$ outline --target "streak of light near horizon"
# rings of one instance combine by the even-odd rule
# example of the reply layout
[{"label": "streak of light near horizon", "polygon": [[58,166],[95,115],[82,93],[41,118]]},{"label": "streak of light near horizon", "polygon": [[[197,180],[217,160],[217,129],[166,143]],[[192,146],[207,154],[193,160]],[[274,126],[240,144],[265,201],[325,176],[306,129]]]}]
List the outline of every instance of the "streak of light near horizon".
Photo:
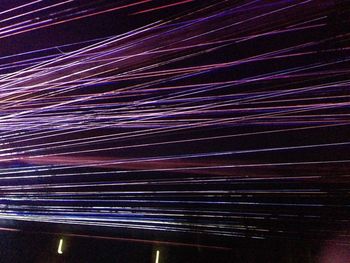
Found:
[{"label": "streak of light near horizon", "polygon": [[[13,41],[43,32],[52,32],[61,25],[73,25],[87,19],[98,22],[101,17],[114,16],[136,26],[109,36],[101,35],[34,49],[23,48],[17,53],[0,53],[0,219],[55,225],[107,228],[116,233],[121,229],[135,232],[176,233],[192,238],[198,235],[227,238],[292,238],[300,232],[299,225],[304,224],[303,238],[329,237],[333,226],[349,222],[348,206],[343,204],[349,195],[350,183],[348,171],[350,163],[347,153],[349,149],[350,99],[350,32],[346,30],[339,12],[346,12],[333,3],[321,1],[229,1],[167,0],[162,2],[154,0],[113,2],[109,1],[46,1],[36,0],[0,11],[0,41]],[[63,251],[61,240],[57,252]],[[165,9],[171,16],[163,15]]]},{"label": "streak of light near horizon", "polygon": [[155,263],[159,263],[160,252],[158,249],[156,252],[156,256]]},{"label": "streak of light near horizon", "polygon": [[63,254],[63,239],[61,239],[60,238],[58,247],[57,252],[59,254]]}]

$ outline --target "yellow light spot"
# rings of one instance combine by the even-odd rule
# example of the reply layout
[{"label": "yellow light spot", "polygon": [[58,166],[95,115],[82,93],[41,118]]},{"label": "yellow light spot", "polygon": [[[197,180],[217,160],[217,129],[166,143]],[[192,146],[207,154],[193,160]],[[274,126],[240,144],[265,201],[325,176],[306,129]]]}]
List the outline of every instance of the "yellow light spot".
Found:
[{"label": "yellow light spot", "polygon": [[156,258],[155,263],[159,263],[159,259],[160,253],[158,249],[156,252]]},{"label": "yellow light spot", "polygon": [[62,248],[63,244],[63,239],[60,239],[58,249],[57,253],[58,251],[58,254],[63,254]]}]

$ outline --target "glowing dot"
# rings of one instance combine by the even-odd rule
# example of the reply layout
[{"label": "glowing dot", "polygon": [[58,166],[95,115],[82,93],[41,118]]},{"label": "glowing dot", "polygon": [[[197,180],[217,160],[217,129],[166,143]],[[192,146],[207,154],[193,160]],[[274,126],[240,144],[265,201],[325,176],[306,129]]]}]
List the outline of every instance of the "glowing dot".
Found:
[{"label": "glowing dot", "polygon": [[160,253],[158,249],[156,252],[156,258],[155,263],[159,263],[159,257]]},{"label": "glowing dot", "polygon": [[63,254],[62,248],[63,244],[63,239],[60,239],[58,249],[57,253],[58,251],[58,254]]}]

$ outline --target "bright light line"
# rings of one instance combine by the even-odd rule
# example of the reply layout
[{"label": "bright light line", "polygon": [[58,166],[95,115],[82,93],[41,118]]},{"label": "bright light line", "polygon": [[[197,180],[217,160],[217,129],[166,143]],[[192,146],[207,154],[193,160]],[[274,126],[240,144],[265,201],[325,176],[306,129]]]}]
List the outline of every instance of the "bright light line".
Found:
[{"label": "bright light line", "polygon": [[63,244],[63,239],[60,239],[59,242],[58,251],[57,249],[58,254],[63,254],[62,248]]},{"label": "bright light line", "polygon": [[159,263],[160,252],[158,249],[156,252],[156,256],[155,263]]}]

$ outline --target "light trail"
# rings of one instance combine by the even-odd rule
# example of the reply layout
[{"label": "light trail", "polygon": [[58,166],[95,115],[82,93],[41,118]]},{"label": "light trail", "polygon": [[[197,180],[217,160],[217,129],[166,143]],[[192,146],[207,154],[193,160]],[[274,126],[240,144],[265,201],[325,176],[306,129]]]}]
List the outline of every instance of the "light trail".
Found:
[{"label": "light trail", "polygon": [[[109,36],[96,35],[88,39],[78,36],[70,43],[50,44],[46,47],[24,48],[15,54],[4,53],[0,58],[0,217],[4,221],[39,223],[44,226],[62,224],[87,229],[109,229],[115,232],[162,234],[174,233],[188,237],[252,238],[259,239],[297,237],[302,230],[304,238],[323,238],[337,232],[336,225],[348,223],[350,178],[348,172],[350,98],[349,87],[350,35],[339,14],[336,21],[331,20],[338,8],[334,3],[296,0],[267,3],[260,1],[157,1],[123,1],[119,4],[104,0],[85,3],[73,0],[45,2],[40,0],[17,5],[0,12],[0,39],[14,43],[33,34],[44,34],[64,24],[74,27],[75,23],[115,17],[126,24]],[[163,9],[172,15],[166,18]],[[58,251],[63,251],[61,242]]]}]

